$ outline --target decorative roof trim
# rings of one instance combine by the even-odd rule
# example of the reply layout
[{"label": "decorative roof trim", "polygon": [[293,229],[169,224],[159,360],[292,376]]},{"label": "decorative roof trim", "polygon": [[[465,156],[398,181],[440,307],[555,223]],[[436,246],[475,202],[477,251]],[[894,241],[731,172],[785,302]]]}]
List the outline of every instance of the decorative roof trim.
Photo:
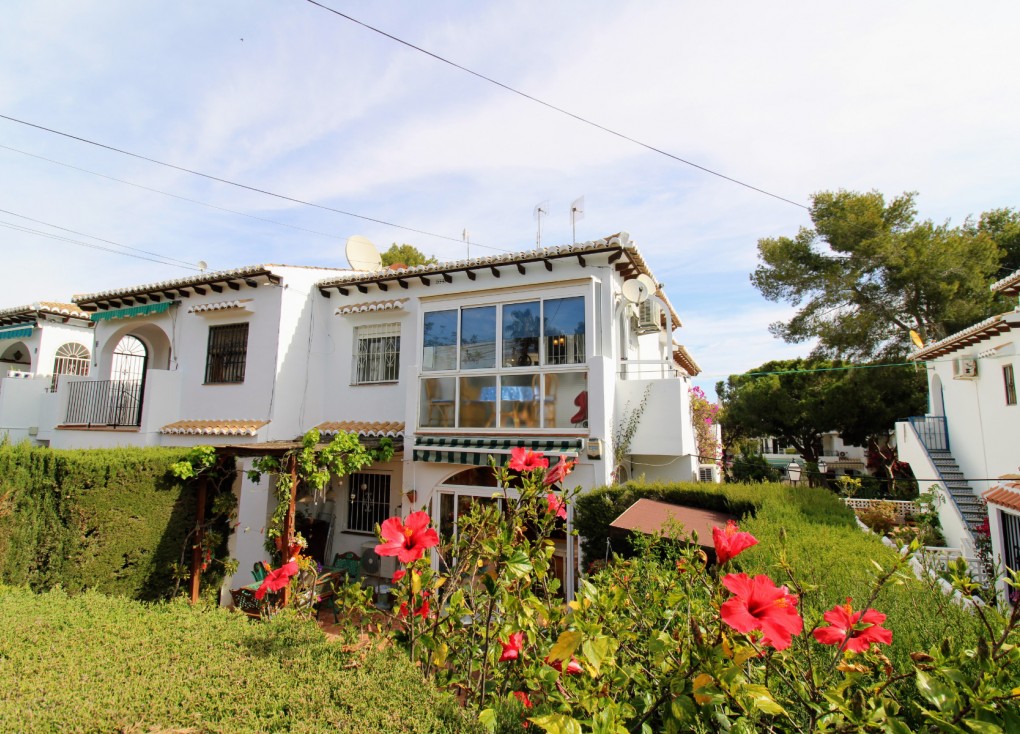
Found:
[{"label": "decorative roof trim", "polygon": [[166,435],[218,435],[241,436],[256,436],[259,429],[269,424],[269,420],[182,420],[160,427],[160,433]]},{"label": "decorative roof trim", "polygon": [[[316,284],[323,296],[329,297],[331,288],[346,296],[354,289],[366,294],[368,286],[373,285],[384,291],[396,284],[405,289],[415,280],[428,287],[431,277],[440,277],[451,283],[454,273],[466,274],[473,281],[479,273],[491,272],[495,277],[499,277],[499,267],[516,266],[517,271],[524,274],[526,264],[537,264],[551,271],[553,267],[552,261],[567,258],[576,258],[583,267],[585,255],[607,254],[623,277],[632,277],[642,273],[659,283],[626,231],[605,238],[582,243],[535,250],[521,251],[457,261],[397,269],[385,268],[374,272],[357,271],[320,281]],[[667,304],[674,327],[682,327],[682,322],[663,290],[659,288],[655,293]]]},{"label": "decorative roof trim", "polygon": [[406,304],[409,299],[404,298],[390,300],[344,305],[337,308],[334,314],[343,316],[359,313],[363,313],[399,309],[404,309]]},{"label": "decorative roof trim", "polygon": [[989,288],[994,292],[1000,293],[1004,295],[1020,295],[1020,269],[1010,275],[992,284]]},{"label": "decorative roof trim", "polygon": [[0,326],[22,323],[27,324],[37,322],[40,315],[45,315],[88,320],[90,315],[74,304],[55,302],[40,301],[29,305],[14,307],[0,310]]},{"label": "decorative roof trim", "polygon": [[673,359],[692,377],[703,371],[684,346],[679,344],[674,343]]},{"label": "decorative roof trim", "polygon": [[171,298],[175,295],[182,297],[191,297],[186,288],[203,295],[205,287],[220,293],[225,286],[238,291],[242,285],[255,286],[260,285],[256,278],[266,278],[270,283],[278,284],[283,281],[280,276],[272,273],[268,265],[253,265],[230,270],[205,273],[189,277],[87,294],[74,295],[72,301],[88,311],[109,307],[112,301],[114,306],[120,305],[117,301],[152,298],[158,302],[164,297]]},{"label": "decorative roof trim", "polygon": [[233,300],[193,305],[188,309],[188,313],[202,314],[213,312],[213,313],[231,310],[245,310],[250,312],[254,310],[253,305],[253,299],[237,299]]},{"label": "decorative roof trim", "polygon": [[380,437],[399,438],[404,436],[405,426],[404,422],[390,421],[328,421],[314,427],[323,435],[334,435],[341,432],[353,432],[364,437]]},{"label": "decorative roof trim", "polygon": [[945,355],[979,342],[1020,327],[1020,313],[1013,311],[992,317],[925,347],[910,355],[909,359],[913,361],[919,361]]}]

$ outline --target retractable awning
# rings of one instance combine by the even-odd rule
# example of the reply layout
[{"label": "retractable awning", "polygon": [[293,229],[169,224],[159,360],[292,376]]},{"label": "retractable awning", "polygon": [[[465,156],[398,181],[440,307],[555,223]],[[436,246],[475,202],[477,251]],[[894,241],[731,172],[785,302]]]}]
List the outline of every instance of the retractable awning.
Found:
[{"label": "retractable awning", "polygon": [[0,340],[17,339],[21,339],[29,337],[32,335],[34,327],[30,326],[26,327],[21,327],[6,329],[0,329]]},{"label": "retractable awning", "polygon": [[166,312],[177,301],[164,301],[157,303],[152,303],[128,307],[118,308],[95,312],[91,314],[91,320],[95,322],[98,321],[142,316]]},{"label": "retractable awning", "polygon": [[583,449],[585,439],[578,437],[550,437],[546,438],[520,437],[421,436],[416,439],[413,452],[414,461],[482,466],[488,465],[490,454],[499,466],[508,462],[512,448],[523,447],[546,454],[552,466],[561,455],[573,458]]}]

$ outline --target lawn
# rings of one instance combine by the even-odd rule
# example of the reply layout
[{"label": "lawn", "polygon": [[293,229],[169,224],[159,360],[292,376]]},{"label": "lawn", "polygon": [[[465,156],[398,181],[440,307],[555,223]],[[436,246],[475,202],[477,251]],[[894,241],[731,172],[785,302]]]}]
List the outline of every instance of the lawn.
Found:
[{"label": "lawn", "polygon": [[22,588],[0,587],[0,618],[6,621],[0,641],[0,732],[140,732],[176,730],[200,732],[404,732],[429,733],[475,731],[477,727],[450,697],[436,692],[408,662],[406,654],[389,646],[350,646],[327,638],[315,625],[286,613],[268,623],[255,623],[227,610],[178,602],[151,605],[90,592],[71,597],[59,590],[38,594]]}]

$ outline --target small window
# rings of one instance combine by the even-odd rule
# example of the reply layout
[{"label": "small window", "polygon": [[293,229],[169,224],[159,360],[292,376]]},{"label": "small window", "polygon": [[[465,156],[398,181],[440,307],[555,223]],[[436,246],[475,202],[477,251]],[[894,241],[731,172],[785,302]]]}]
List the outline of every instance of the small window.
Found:
[{"label": "small window", "polygon": [[354,377],[353,384],[368,384],[384,382],[393,382],[399,380],[400,325],[396,323],[379,325],[361,326],[355,328],[356,351],[353,372]]},{"label": "small window", "polygon": [[51,386],[51,391],[56,391],[59,377],[63,375],[78,376],[88,376],[90,369],[90,362],[91,356],[89,351],[84,345],[72,342],[61,345],[56,352],[54,363]]},{"label": "small window", "polygon": [[1003,372],[1006,402],[1007,405],[1017,405],[1017,397],[1013,364],[1003,366]]},{"label": "small window", "polygon": [[209,327],[209,334],[205,380],[205,384],[230,383],[240,383],[244,382],[249,327],[248,323]]},{"label": "small window", "polygon": [[390,516],[390,474],[355,473],[349,476],[349,497],[347,519],[347,527],[348,531],[373,533],[376,525],[381,523]]}]

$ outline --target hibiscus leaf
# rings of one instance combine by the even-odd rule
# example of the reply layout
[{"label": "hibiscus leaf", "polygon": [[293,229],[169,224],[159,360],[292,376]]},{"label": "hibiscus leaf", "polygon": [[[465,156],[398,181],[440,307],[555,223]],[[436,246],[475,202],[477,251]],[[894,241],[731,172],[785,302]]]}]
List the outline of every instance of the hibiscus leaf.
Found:
[{"label": "hibiscus leaf", "polygon": [[593,640],[585,640],[582,645],[582,651],[585,658],[590,664],[595,671],[596,676],[599,675],[602,662],[609,653],[610,647],[610,640],[605,636],[600,636]]},{"label": "hibiscus leaf", "polygon": [[481,711],[479,715],[479,721],[488,731],[493,732],[495,731],[497,723],[497,718],[495,710],[490,708]]},{"label": "hibiscus leaf", "polygon": [[532,570],[532,565],[529,561],[527,554],[523,551],[519,549],[514,551],[510,557],[506,560],[505,565],[506,570],[512,577],[519,578],[524,576]]},{"label": "hibiscus leaf", "polygon": [[750,697],[754,707],[763,712],[772,715],[786,715],[785,709],[775,701],[771,693],[765,686],[752,684],[741,686],[740,693]]},{"label": "hibiscus leaf", "polygon": [[582,729],[580,723],[571,717],[558,713],[554,713],[541,716],[531,717],[527,720],[535,724],[549,734],[582,734]]},{"label": "hibiscus leaf", "polygon": [[582,632],[571,630],[567,630],[560,634],[555,644],[548,655],[548,660],[551,662],[559,661],[564,662],[569,661],[580,643],[582,639]]},{"label": "hibiscus leaf", "polygon": [[1001,727],[996,724],[975,719],[965,719],[963,722],[967,727],[978,734],[1002,734],[1003,730]]}]

